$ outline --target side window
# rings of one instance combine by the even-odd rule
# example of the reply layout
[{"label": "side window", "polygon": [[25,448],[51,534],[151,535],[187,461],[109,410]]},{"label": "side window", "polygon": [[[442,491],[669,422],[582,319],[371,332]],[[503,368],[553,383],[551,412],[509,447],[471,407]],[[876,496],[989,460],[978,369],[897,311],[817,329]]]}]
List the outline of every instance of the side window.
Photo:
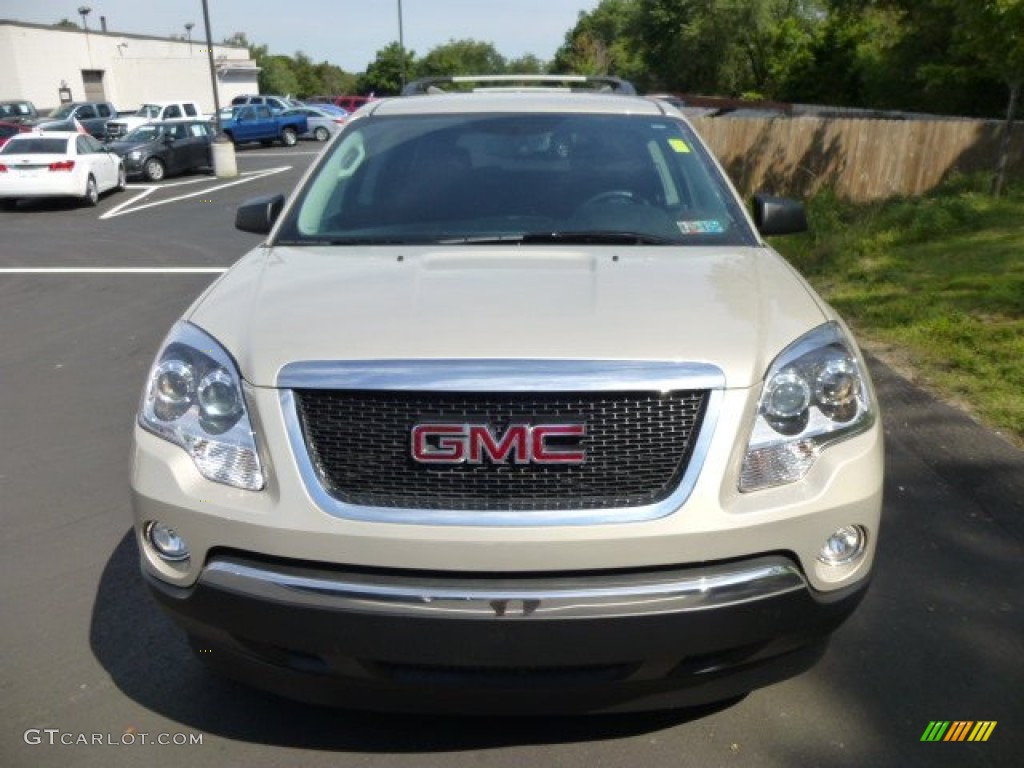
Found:
[{"label": "side window", "polygon": [[90,105],[83,105],[78,110],[76,116],[79,119],[93,119],[97,117],[94,107]]},{"label": "side window", "polygon": [[86,136],[78,136],[76,140],[76,150],[79,155],[89,154],[94,151],[88,142]]},{"label": "side window", "polygon": [[184,111],[187,116],[192,117],[197,117],[197,111],[195,105],[187,102],[184,106]]},{"label": "side window", "polygon": [[165,115],[165,119],[182,118],[181,108],[177,105],[171,105],[166,108]]},{"label": "side window", "polygon": [[109,107],[105,104],[97,104],[97,110],[100,117],[111,117],[112,113]]}]

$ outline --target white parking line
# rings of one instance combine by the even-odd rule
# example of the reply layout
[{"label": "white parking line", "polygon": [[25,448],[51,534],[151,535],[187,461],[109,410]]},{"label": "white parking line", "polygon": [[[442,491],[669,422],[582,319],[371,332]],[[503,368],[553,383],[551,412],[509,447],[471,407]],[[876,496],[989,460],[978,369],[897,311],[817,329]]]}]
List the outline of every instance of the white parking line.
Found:
[{"label": "white parking line", "polygon": [[228,268],[224,267],[111,267],[43,267],[36,268],[19,267],[0,268],[0,274],[220,274],[226,272]]},{"label": "white parking line", "polygon": [[[137,212],[150,208],[171,203],[206,194],[261,178],[290,170],[292,165],[258,171],[251,171],[240,174],[243,178],[206,188],[195,192],[141,205],[134,205],[156,191],[170,185],[131,187],[135,189],[142,189],[142,192],[131,199],[120,204],[98,218],[102,220]],[[185,182],[177,182],[172,186],[180,186],[194,182],[190,180]]]}]

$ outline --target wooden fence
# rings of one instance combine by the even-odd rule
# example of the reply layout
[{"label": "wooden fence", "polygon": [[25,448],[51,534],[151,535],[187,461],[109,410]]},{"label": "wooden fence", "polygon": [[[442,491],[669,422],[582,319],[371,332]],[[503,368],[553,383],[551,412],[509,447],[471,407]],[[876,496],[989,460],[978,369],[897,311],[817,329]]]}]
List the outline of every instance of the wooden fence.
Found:
[{"label": "wooden fence", "polygon": [[[805,197],[824,187],[832,186],[840,196],[859,201],[918,195],[932,189],[953,173],[994,172],[1003,125],[994,122],[972,121],[896,121],[832,118],[703,118],[692,121],[744,195],[760,190],[772,194]],[[1024,179],[1024,132],[1019,125],[1013,136],[1009,173],[1010,180]]]}]

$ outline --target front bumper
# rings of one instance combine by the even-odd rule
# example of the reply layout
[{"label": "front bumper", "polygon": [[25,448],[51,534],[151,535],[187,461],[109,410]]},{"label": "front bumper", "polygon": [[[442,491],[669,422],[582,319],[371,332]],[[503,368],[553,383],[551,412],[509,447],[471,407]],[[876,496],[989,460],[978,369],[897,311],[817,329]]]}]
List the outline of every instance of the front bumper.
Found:
[{"label": "front bumper", "polygon": [[125,170],[127,175],[131,177],[139,176],[143,175],[143,166],[146,158],[142,156],[135,158],[131,157],[129,152],[122,157]]},{"label": "front bumper", "polygon": [[605,712],[691,706],[729,698],[802,672],[821,656],[828,636],[860,602],[869,580],[826,594],[810,589],[797,565],[788,557],[776,555],[684,568],[544,576],[455,575],[338,567],[219,552],[208,561],[196,585],[184,589],[146,575],[153,595],[189,634],[202,659],[216,670],[279,694],[315,703],[383,710],[490,713]]}]

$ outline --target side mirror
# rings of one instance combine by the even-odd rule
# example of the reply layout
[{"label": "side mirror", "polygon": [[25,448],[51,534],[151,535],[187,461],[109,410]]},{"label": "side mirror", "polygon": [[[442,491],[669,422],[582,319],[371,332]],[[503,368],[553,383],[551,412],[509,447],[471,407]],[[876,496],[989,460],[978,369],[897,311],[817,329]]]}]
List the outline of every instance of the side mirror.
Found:
[{"label": "side mirror", "polygon": [[258,197],[248,200],[238,207],[236,211],[235,227],[239,230],[259,234],[269,234],[282,210],[285,200],[284,195],[278,194]]},{"label": "side mirror", "polygon": [[801,202],[789,199],[758,194],[753,197],[753,218],[758,231],[764,236],[782,235],[793,234],[807,231],[808,227],[805,207]]}]

